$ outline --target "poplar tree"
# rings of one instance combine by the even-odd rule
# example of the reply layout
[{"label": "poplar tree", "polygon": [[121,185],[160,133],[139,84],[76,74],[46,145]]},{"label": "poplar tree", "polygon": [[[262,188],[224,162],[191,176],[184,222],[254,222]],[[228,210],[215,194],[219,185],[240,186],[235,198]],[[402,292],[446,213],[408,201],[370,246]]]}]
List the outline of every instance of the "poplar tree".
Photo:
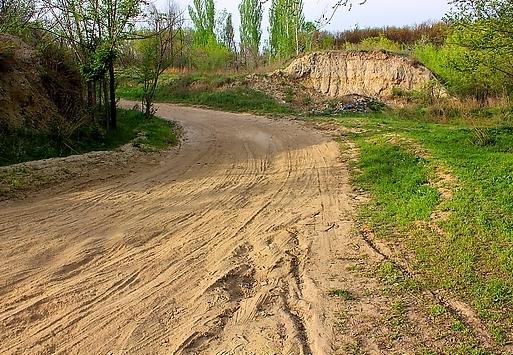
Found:
[{"label": "poplar tree", "polygon": [[190,17],[194,25],[195,29],[195,39],[199,45],[205,45],[214,38],[215,40],[215,7],[214,0],[193,0],[193,6],[189,5],[188,9]]},{"label": "poplar tree", "polygon": [[262,33],[261,26],[263,15],[262,1],[258,0],[242,0],[239,6],[240,17],[241,21],[240,26],[240,31],[241,51],[247,63],[249,55],[255,60],[258,57]]},{"label": "poplar tree", "polygon": [[278,58],[287,58],[295,54],[299,54],[300,50],[299,41],[300,31],[302,30],[304,22],[303,7],[303,0],[272,0],[270,11],[270,43],[272,55]]},{"label": "poplar tree", "polygon": [[230,51],[235,52],[236,52],[234,31],[232,15],[233,14],[229,13],[226,18],[226,19],[223,30],[223,36],[222,40],[225,45]]}]

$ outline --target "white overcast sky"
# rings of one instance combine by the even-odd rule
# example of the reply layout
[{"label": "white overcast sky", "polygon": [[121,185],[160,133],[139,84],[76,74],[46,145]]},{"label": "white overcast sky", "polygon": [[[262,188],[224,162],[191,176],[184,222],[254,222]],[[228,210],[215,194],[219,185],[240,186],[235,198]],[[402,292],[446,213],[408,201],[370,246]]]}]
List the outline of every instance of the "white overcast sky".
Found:
[{"label": "white overcast sky", "polygon": [[[349,12],[346,7],[338,9],[330,24],[327,25],[324,29],[334,32],[353,28],[357,26],[361,28],[368,27],[380,27],[390,25],[410,25],[432,20],[440,20],[447,12],[449,8],[447,0],[368,0],[364,5],[357,5],[361,0],[354,0],[355,4]],[[330,13],[330,8],[337,0],[304,0],[304,12],[306,20],[313,21],[320,19],[324,13]],[[224,9],[233,14],[234,22],[238,33],[239,14],[238,9],[239,0],[216,0],[216,10],[218,13]],[[188,18],[187,7],[193,0],[174,0],[185,12]],[[271,0],[267,0],[263,26],[264,37],[268,26],[267,11]],[[168,0],[157,0],[159,5],[167,4]]]}]

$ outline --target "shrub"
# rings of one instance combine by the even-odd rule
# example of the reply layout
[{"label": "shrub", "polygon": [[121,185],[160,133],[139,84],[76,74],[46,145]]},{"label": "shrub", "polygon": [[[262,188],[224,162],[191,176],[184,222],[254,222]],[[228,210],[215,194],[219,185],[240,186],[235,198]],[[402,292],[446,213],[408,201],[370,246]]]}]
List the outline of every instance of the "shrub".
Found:
[{"label": "shrub", "polygon": [[383,35],[379,35],[381,36],[366,38],[356,46],[360,49],[367,50],[384,50],[392,52],[398,52],[403,50],[403,46],[399,43],[391,40],[387,38]]},{"label": "shrub", "polygon": [[452,39],[452,34],[442,46],[438,46],[432,43],[428,43],[424,41],[416,45],[413,52],[415,57],[423,64],[436,74],[435,75],[442,80],[451,94],[463,97],[472,97],[484,102],[491,97],[498,96],[511,89],[510,79],[500,72],[495,71],[491,68],[486,66],[486,60],[476,61],[475,54],[468,49],[456,45]]},{"label": "shrub", "polygon": [[357,28],[341,32],[335,35],[335,47],[340,49],[345,47],[346,43],[357,44],[369,38],[374,38],[382,36],[391,41],[405,45],[413,45],[423,39],[431,43],[440,44],[444,43],[447,33],[447,26],[444,22],[432,23],[429,22],[413,26],[397,27],[369,28],[361,29]]}]

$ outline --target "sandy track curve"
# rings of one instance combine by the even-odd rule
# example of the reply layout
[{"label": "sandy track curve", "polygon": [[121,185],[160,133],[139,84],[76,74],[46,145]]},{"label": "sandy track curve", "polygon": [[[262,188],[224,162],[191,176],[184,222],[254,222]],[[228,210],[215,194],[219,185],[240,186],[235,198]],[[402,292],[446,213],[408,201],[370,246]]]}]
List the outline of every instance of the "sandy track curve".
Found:
[{"label": "sandy track curve", "polygon": [[340,160],[338,145],[321,134],[298,123],[160,104],[159,115],[181,122],[187,139],[179,150],[166,156],[157,167],[59,192],[43,193],[25,200],[0,203],[0,353],[173,354],[330,354],[336,347],[329,298],[326,291],[337,282],[333,268],[351,248],[350,232],[352,207],[347,169]]}]

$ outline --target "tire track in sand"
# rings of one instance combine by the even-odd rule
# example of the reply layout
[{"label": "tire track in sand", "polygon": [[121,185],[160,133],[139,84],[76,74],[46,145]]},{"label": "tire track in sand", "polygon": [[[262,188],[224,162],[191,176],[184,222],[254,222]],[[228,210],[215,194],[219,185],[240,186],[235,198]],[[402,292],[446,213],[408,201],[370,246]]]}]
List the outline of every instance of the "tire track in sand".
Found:
[{"label": "tire track in sand", "polygon": [[[330,354],[337,348],[332,321],[326,312],[331,300],[326,296],[332,245],[350,238],[351,222],[352,208],[347,174],[341,174],[338,145],[322,135],[297,123],[160,104],[159,114],[180,122],[184,127],[187,139],[177,153],[170,153],[152,170],[135,171],[132,175],[94,181],[51,195],[43,191],[27,200],[1,202],[0,207],[0,298],[0,353],[24,354],[28,353],[203,354]],[[337,228],[327,228],[336,222]]]}]

